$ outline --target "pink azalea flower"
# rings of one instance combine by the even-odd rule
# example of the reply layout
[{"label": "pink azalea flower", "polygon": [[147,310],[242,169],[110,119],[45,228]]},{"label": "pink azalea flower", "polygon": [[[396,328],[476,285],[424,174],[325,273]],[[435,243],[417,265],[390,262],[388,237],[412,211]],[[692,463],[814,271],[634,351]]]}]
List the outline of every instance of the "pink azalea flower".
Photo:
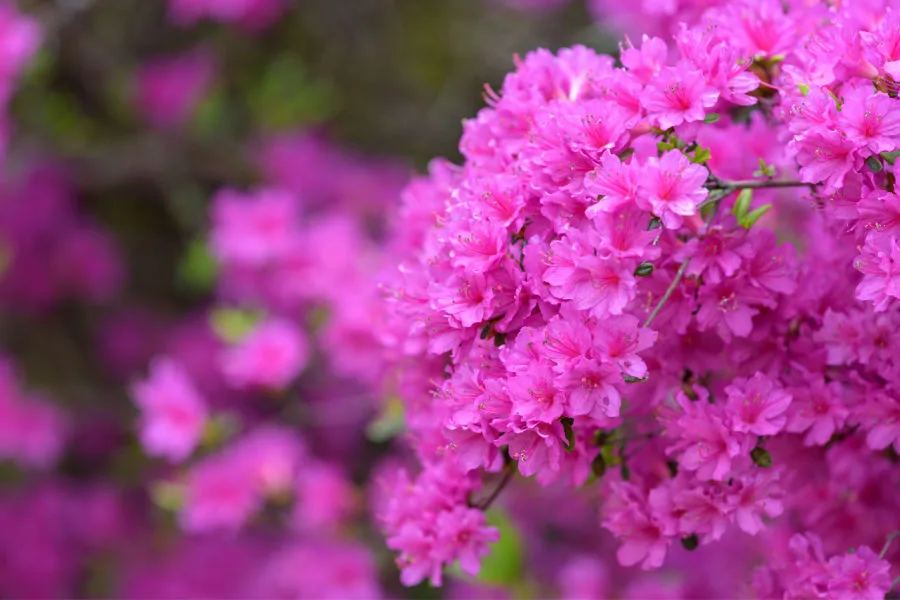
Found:
[{"label": "pink azalea flower", "polygon": [[759,436],[768,436],[776,434],[783,429],[787,421],[786,413],[792,401],[791,394],[776,387],[770,379],[761,373],[756,373],[751,379],[736,378],[725,390],[728,397],[727,405],[734,430],[738,432],[747,432]]},{"label": "pink azalea flower", "polygon": [[598,167],[589,173],[585,180],[585,189],[597,199],[596,203],[586,209],[586,215],[591,218],[599,212],[613,212],[620,206],[635,202],[638,192],[638,176],[640,172],[636,161],[623,162],[616,156],[610,153],[602,156]]},{"label": "pink azalea flower", "polygon": [[444,562],[449,564],[457,560],[463,572],[474,577],[480,572],[481,559],[491,551],[487,544],[497,542],[501,536],[499,530],[486,524],[484,513],[480,510],[458,506],[452,510],[441,512],[438,516],[435,524],[436,534],[436,552]]},{"label": "pink azalea flower", "polygon": [[608,314],[618,315],[622,313],[625,306],[634,296],[635,291],[634,266],[633,261],[627,261],[603,258],[587,252],[587,248],[571,245],[562,240],[551,243],[551,252],[547,260],[548,266],[543,276],[543,281],[549,285],[551,293],[558,299],[573,300],[578,310],[588,310],[599,317]]},{"label": "pink azalea flower", "polygon": [[864,274],[856,290],[856,297],[860,300],[873,302],[874,311],[878,312],[886,310],[895,299],[900,297],[900,248],[894,235],[868,235],[860,256],[853,265]]},{"label": "pink azalea flower", "polygon": [[691,163],[683,153],[674,150],[665,153],[660,159],[650,157],[645,167],[645,175],[640,185],[639,203],[649,206],[653,213],[661,219],[667,228],[675,229],[681,226],[683,221],[682,217],[697,214],[699,205],[708,196],[708,191],[703,187],[708,175],[707,171],[702,166]]},{"label": "pink azalea flower", "polygon": [[796,140],[792,144],[797,154],[797,160],[801,166],[800,172],[802,181],[810,183],[822,183],[825,191],[836,191],[842,184],[845,177],[857,162],[857,145],[840,132],[815,129],[813,131]]},{"label": "pink azalea flower", "polygon": [[876,154],[895,150],[900,144],[900,102],[886,94],[872,91],[870,84],[853,86],[841,92],[844,100],[839,116],[838,122],[848,139],[867,154]]},{"label": "pink azalea flower", "polygon": [[681,411],[669,433],[677,438],[677,443],[668,450],[669,454],[677,454],[679,463],[685,469],[696,472],[698,479],[722,481],[728,478],[735,458],[750,453],[752,440],[745,434],[736,432],[729,427],[728,422],[729,415],[721,406],[709,404],[703,394],[696,403],[688,399],[683,393],[679,392],[676,398]]},{"label": "pink azalea flower", "polygon": [[718,99],[720,93],[708,85],[703,73],[694,69],[690,63],[682,61],[677,66],[663,68],[659,75],[649,82],[643,97],[643,104],[650,118],[663,130],[686,123],[701,121],[705,118],[707,109],[713,107]]},{"label": "pink azalea flower", "polygon": [[302,371],[308,362],[310,352],[307,340],[302,330],[291,321],[280,318],[271,318],[258,325],[253,331],[233,347],[226,350],[222,360],[222,368],[227,381],[236,388],[257,387],[275,390],[286,388]]},{"label": "pink azalea flower", "polygon": [[843,395],[841,385],[837,382],[826,382],[820,377],[811,377],[807,384],[792,388],[791,393],[794,399],[792,403],[786,430],[797,433],[805,433],[804,441],[805,445],[825,445],[837,431],[843,427],[850,413],[842,399]]},{"label": "pink azalea flower", "polygon": [[614,384],[621,382],[622,372],[618,367],[610,363],[601,363],[595,360],[582,358],[576,361],[559,380],[564,383],[568,391],[569,397],[568,404],[570,417],[589,415],[594,418],[599,419],[606,417],[614,418],[619,416],[621,405],[621,396]]},{"label": "pink azalea flower", "polygon": [[208,418],[208,410],[205,400],[196,389],[187,372],[181,364],[171,359],[163,358],[152,362],[148,378],[132,386],[132,397],[141,412],[139,433],[142,445],[149,455],[164,457],[174,462],[180,462],[189,457],[199,442]]},{"label": "pink azalea flower", "polygon": [[156,127],[169,128],[181,125],[189,118],[207,93],[214,75],[215,67],[212,57],[205,53],[196,51],[177,56],[156,59],[145,64],[137,74],[136,101],[139,109],[146,119]]},{"label": "pink azalea flower", "polygon": [[845,598],[849,600],[881,600],[891,588],[891,564],[880,558],[867,546],[860,546],[852,553],[833,557],[828,561],[829,575],[827,583],[828,591],[836,597]]},{"label": "pink azalea flower", "polygon": [[677,529],[677,523],[670,517],[666,508],[670,501],[667,490],[663,488],[655,488],[648,495],[632,484],[621,482],[612,483],[610,500],[605,508],[604,526],[624,540],[617,553],[618,562],[624,566],[631,566],[641,562],[643,569],[652,569],[661,567]]},{"label": "pink azalea flower", "polygon": [[256,267],[285,257],[296,244],[298,232],[298,211],[297,200],[289,193],[274,189],[265,189],[245,194],[232,190],[226,189],[219,192],[213,200],[211,242],[212,251],[219,260],[227,264]]},{"label": "pink azalea flower", "polygon": [[225,453],[205,458],[191,466],[185,477],[183,504],[179,512],[179,522],[186,531],[193,533],[209,532],[218,530],[235,531],[244,525],[262,506],[263,497],[260,493],[248,464],[241,455]]}]

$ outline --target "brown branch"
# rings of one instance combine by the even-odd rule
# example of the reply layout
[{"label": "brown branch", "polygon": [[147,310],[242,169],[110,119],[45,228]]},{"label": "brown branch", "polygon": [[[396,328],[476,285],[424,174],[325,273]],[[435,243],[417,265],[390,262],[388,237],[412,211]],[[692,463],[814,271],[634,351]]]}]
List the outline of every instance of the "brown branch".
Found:
[{"label": "brown branch", "polygon": [[504,475],[500,482],[491,494],[476,507],[485,512],[490,507],[510,481],[515,472],[515,463],[510,461],[504,468]]},{"label": "brown branch", "polygon": [[683,277],[690,260],[689,256],[681,265],[676,273],[675,277],[663,296],[646,320],[643,326],[648,327],[659,313],[672,294]]}]

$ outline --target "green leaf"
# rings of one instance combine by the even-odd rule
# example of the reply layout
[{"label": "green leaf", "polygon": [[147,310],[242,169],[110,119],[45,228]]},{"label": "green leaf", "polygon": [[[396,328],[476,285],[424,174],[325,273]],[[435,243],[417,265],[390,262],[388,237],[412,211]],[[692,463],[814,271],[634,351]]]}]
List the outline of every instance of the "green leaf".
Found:
[{"label": "green leaf", "polygon": [[185,490],[183,485],[172,482],[157,482],[151,486],[150,494],[153,501],[156,505],[165,510],[172,511],[178,511],[184,503]]},{"label": "green leaf", "polygon": [[695,550],[699,544],[698,536],[695,534],[682,538],[681,541],[682,545],[686,550],[691,551]]},{"label": "green leaf", "polygon": [[900,157],[900,151],[895,151],[893,152],[885,152],[881,153],[881,157],[890,165],[894,165],[897,158]]},{"label": "green leaf", "polygon": [[772,204],[766,204],[754,210],[745,216],[740,222],[745,228],[749,229],[767,212],[772,208]]},{"label": "green leaf", "polygon": [[220,136],[229,129],[232,124],[231,108],[228,102],[228,97],[222,89],[216,89],[205,98],[197,108],[194,117],[191,121],[191,128],[199,137],[206,138]]},{"label": "green leaf", "polygon": [[883,170],[883,166],[880,159],[875,156],[870,156],[866,158],[865,163],[868,167],[873,173],[878,173]]},{"label": "green leaf", "polygon": [[803,97],[807,96],[810,90],[810,86],[809,86],[805,84],[798,84],[798,86],[799,90]]},{"label": "green leaf", "polygon": [[742,189],[739,194],[735,202],[732,212],[739,222],[743,221],[752,202],[753,190],[751,189]]},{"label": "green leaf", "polygon": [[653,273],[654,269],[654,265],[649,262],[643,262],[635,269],[634,275],[640,277],[645,277],[649,276]]},{"label": "green leaf", "polygon": [[759,169],[753,173],[754,177],[764,177],[772,178],[776,175],[776,171],[775,167],[766,163],[761,157],[759,160]]},{"label": "green leaf", "polygon": [[751,452],[751,457],[755,464],[763,468],[769,468],[773,465],[773,460],[771,455],[768,451],[761,447],[756,447]]},{"label": "green leaf", "polygon": [[210,315],[210,324],[214,331],[220,339],[228,343],[234,343],[239,341],[252,331],[262,319],[264,315],[258,311],[244,310],[233,308],[219,308],[212,311]]},{"label": "green leaf", "polygon": [[575,434],[573,429],[574,419],[567,417],[562,417],[560,420],[563,426],[566,439],[565,451],[570,452],[574,449],[575,441]]},{"label": "green leaf", "polygon": [[623,378],[626,384],[642,383],[648,381],[649,376],[645,376],[641,378],[636,377],[624,374],[623,373]]},{"label": "green leaf", "polygon": [[694,152],[692,157],[689,157],[691,162],[702,165],[709,161],[711,157],[711,152],[708,148],[702,147],[698,147]]},{"label": "green leaf", "polygon": [[711,124],[715,123],[720,120],[721,116],[717,113],[708,113],[702,121],[707,124]]},{"label": "green leaf", "polygon": [[224,443],[233,438],[239,429],[239,422],[231,415],[219,413],[212,416],[206,423],[201,436],[201,443],[202,447],[209,450],[221,447]]},{"label": "green leaf", "polygon": [[521,535],[517,528],[504,511],[497,507],[491,507],[486,514],[488,524],[498,528],[500,532],[500,540],[491,545],[491,553],[484,557],[478,577],[480,581],[492,584],[516,584],[523,578],[524,556],[524,547]]},{"label": "green leaf", "polygon": [[831,89],[825,88],[827,92],[834,102],[837,110],[840,112],[842,110],[843,102]]},{"label": "green leaf", "polygon": [[604,476],[607,469],[606,459],[601,451],[592,461],[591,466],[592,474],[597,478],[601,478]]},{"label": "green leaf", "polygon": [[300,56],[283,54],[270,63],[262,72],[261,80],[253,87],[249,101],[254,118],[264,129],[279,130],[305,124],[317,123],[331,116],[338,108],[338,99],[334,88],[329,82],[310,80]]},{"label": "green leaf", "polygon": [[404,406],[399,397],[391,396],[383,405],[379,415],[374,420],[370,422],[366,428],[366,437],[370,440],[377,443],[385,442],[391,439],[403,431],[405,427]]},{"label": "green leaf", "polygon": [[192,291],[199,292],[207,292],[211,290],[216,281],[219,271],[218,263],[211,254],[204,240],[197,238],[190,242],[178,266],[178,277],[182,284]]}]

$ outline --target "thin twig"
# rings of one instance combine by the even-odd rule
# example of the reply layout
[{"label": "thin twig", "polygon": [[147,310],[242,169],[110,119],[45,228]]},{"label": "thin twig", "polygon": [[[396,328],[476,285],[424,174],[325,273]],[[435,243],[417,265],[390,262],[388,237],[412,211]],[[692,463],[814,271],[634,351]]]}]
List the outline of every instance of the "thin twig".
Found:
[{"label": "thin twig", "polygon": [[725,180],[721,180],[710,186],[709,189],[718,189],[735,191],[741,189],[778,188],[801,187],[808,187],[812,188],[815,184],[794,180],[737,180],[733,181]]},{"label": "thin twig", "polygon": [[745,189],[780,188],[803,187],[813,188],[814,184],[802,182],[797,180],[739,180],[729,181],[712,177],[705,187],[711,191],[709,197],[700,204],[699,208],[718,203],[723,199],[733,193]]},{"label": "thin twig", "polygon": [[483,511],[488,509],[500,494],[512,478],[515,472],[515,463],[509,463],[504,469],[504,473],[503,478],[488,498],[478,505],[478,508]]},{"label": "thin twig", "polygon": [[690,256],[682,263],[677,272],[674,279],[659,302],[648,317],[643,326],[648,327],[659,313],[672,294],[683,277],[690,260]]},{"label": "thin twig", "polygon": [[891,545],[894,539],[900,536],[900,531],[893,531],[888,535],[885,543],[879,555],[879,559],[883,559]]}]

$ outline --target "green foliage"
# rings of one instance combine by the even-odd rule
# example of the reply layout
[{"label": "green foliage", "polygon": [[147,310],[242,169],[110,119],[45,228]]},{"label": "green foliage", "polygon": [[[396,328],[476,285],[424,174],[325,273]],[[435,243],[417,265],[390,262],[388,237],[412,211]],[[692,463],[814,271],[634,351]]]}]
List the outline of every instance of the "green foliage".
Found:
[{"label": "green foliage", "polygon": [[753,177],[764,177],[772,178],[776,175],[776,171],[775,167],[766,163],[761,157],[759,160],[759,169],[753,172]]},{"label": "green foliage", "polygon": [[500,530],[500,540],[491,545],[491,553],[483,559],[478,579],[484,583],[514,585],[520,583],[523,578],[524,556],[522,536],[515,525],[503,510],[495,507],[487,511],[487,522]]},{"label": "green foliage", "polygon": [[885,152],[881,153],[881,157],[890,165],[894,165],[897,158],[900,157],[900,151],[895,151],[893,152]]},{"label": "green foliage", "polygon": [[742,189],[739,193],[734,205],[732,212],[739,221],[746,217],[748,211],[752,201],[753,191],[752,189]]},{"label": "green foliage", "polygon": [[866,166],[874,173],[878,173],[883,170],[883,166],[881,160],[876,156],[868,156],[865,161]]},{"label": "green foliage", "polygon": [[156,505],[164,510],[175,512],[180,509],[184,502],[185,489],[183,485],[171,482],[161,481],[152,485],[151,492],[151,498]]},{"label": "green foliage", "polygon": [[219,271],[218,263],[211,254],[205,241],[200,238],[194,238],[189,244],[178,266],[178,277],[181,284],[190,291],[204,293],[211,290],[217,279]]},{"label": "green foliage", "polygon": [[366,429],[366,436],[369,440],[379,443],[388,441],[403,431],[405,427],[404,412],[404,406],[398,397],[392,396],[385,401],[379,414],[374,420],[369,423]]},{"label": "green foliage", "polygon": [[210,313],[210,324],[213,330],[220,339],[228,343],[234,343],[241,340],[255,328],[264,316],[263,312],[231,308],[217,308]]},{"label": "green foliage", "polygon": [[696,164],[705,165],[711,158],[711,153],[710,149],[700,146],[698,146],[694,151],[692,156],[689,156],[690,161]]},{"label": "green foliage", "polygon": [[753,190],[745,188],[741,190],[732,210],[739,224],[748,229],[755,225],[760,218],[772,208],[772,204],[767,204],[750,211],[749,210],[752,200]]},{"label": "green foliage", "polygon": [[763,468],[767,468],[771,467],[773,463],[773,459],[770,453],[762,447],[756,447],[751,452],[751,457],[755,464]]},{"label": "green foliage", "polygon": [[654,265],[649,262],[643,262],[635,269],[634,275],[640,277],[645,277],[649,276],[653,273],[654,269]]},{"label": "green foliage", "polygon": [[301,59],[293,54],[282,54],[270,63],[262,72],[256,85],[250,87],[247,100],[252,112],[252,118],[265,130],[278,130],[322,121],[335,113],[338,108],[338,97],[333,87],[328,82],[311,80]]},{"label": "green foliage", "polygon": [[574,423],[574,419],[570,417],[564,417],[560,419],[563,426],[566,440],[565,451],[570,452],[574,449],[575,441],[575,435],[573,427]]}]

